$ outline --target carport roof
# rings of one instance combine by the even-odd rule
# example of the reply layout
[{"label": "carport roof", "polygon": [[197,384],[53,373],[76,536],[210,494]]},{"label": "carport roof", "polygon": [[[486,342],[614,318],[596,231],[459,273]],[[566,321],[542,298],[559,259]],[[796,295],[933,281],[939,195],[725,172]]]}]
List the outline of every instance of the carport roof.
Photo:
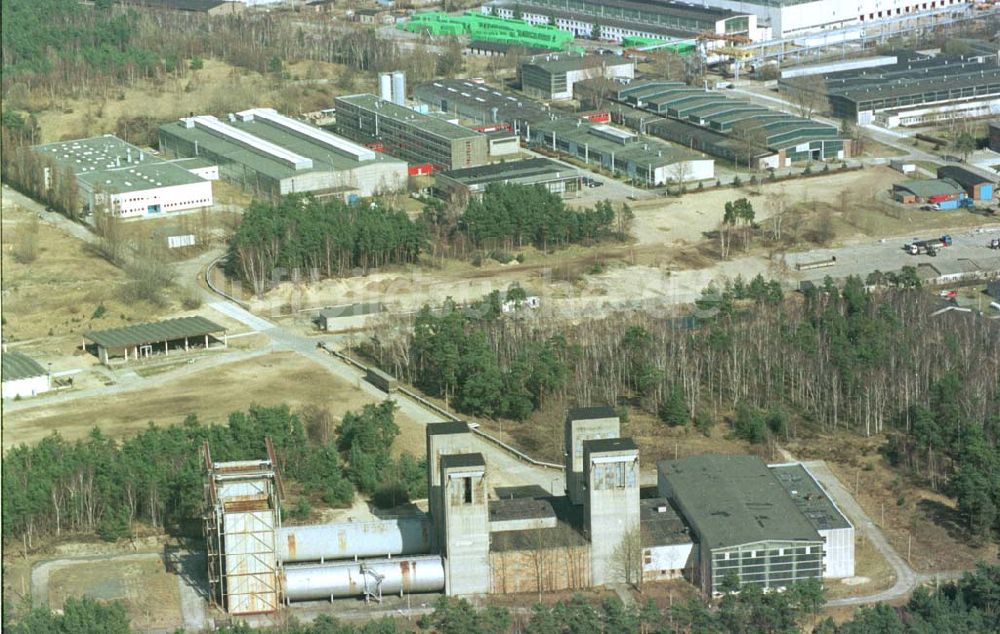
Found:
[{"label": "carport roof", "polygon": [[225,328],[201,316],[193,316],[100,331],[89,332],[83,333],[85,338],[105,348],[118,348],[159,342],[223,332]]}]

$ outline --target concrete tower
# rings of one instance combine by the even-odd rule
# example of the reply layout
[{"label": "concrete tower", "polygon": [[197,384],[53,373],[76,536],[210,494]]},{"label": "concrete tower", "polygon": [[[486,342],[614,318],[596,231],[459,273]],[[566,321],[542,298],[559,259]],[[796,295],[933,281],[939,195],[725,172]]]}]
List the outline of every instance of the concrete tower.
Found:
[{"label": "concrete tower", "polygon": [[623,581],[626,566],[635,565],[634,559],[641,556],[641,544],[628,542],[639,539],[640,517],[639,457],[636,444],[629,438],[588,440],[583,442],[583,461],[586,496],[584,507],[584,526],[591,543],[591,582],[596,586]]},{"label": "concrete tower", "polygon": [[484,594],[489,592],[491,575],[489,554],[490,534],[485,460],[479,452],[441,456],[440,461],[440,476],[441,484],[439,491],[443,530],[443,543],[442,554],[445,560],[446,582],[446,595]]},{"label": "concrete tower", "polygon": [[426,427],[426,439],[429,512],[432,520],[433,545],[437,548],[443,548],[443,522],[439,503],[441,499],[439,492],[441,484],[440,473],[440,460],[443,455],[471,453],[472,449],[472,435],[467,423],[463,422],[430,423]]},{"label": "concrete tower", "polygon": [[617,415],[610,406],[569,409],[564,429],[565,433],[564,446],[566,485],[566,492],[572,504],[583,504],[585,498],[583,470],[583,442],[587,440],[600,439],[611,439],[620,437],[620,423]]}]

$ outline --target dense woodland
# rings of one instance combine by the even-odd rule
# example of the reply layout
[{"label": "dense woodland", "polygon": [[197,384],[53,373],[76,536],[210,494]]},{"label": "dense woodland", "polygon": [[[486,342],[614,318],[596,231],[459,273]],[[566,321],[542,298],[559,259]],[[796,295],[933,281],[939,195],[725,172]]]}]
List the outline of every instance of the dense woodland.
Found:
[{"label": "dense woodland", "polygon": [[460,215],[450,218],[437,203],[430,205],[418,222],[411,221],[405,213],[386,207],[384,201],[367,204],[347,203],[338,200],[320,201],[312,197],[299,195],[285,197],[276,202],[255,201],[246,209],[239,227],[231,240],[227,273],[251,284],[256,294],[264,293],[276,272],[298,271],[316,277],[340,276],[390,265],[413,263],[430,242],[459,242],[483,248],[516,247],[531,244],[543,249],[622,235],[614,229],[622,214],[632,214],[628,209],[616,212],[608,202],[600,202],[592,209],[577,210],[568,208],[559,196],[537,186],[508,185],[488,188],[481,201],[471,201]]},{"label": "dense woodland", "polygon": [[736,434],[752,442],[798,433],[801,423],[824,432],[844,431],[867,435],[886,434],[888,457],[935,487],[957,496],[969,532],[984,539],[1000,527],[1000,355],[996,354],[1000,337],[998,323],[969,314],[933,315],[937,300],[918,289],[886,287],[867,291],[861,280],[852,277],[841,290],[831,283],[798,297],[783,299],[779,286],[759,278],[747,284],[739,280],[720,289],[707,289],[695,314],[684,317],[638,312],[575,320],[544,311],[521,311],[514,319],[447,305],[438,310],[424,309],[415,318],[391,317],[376,331],[372,354],[385,369],[434,394],[452,398],[458,408],[476,415],[523,418],[528,408],[505,405],[519,393],[535,408],[546,398],[562,398],[566,404],[636,404],[674,424],[701,423],[730,417]]},{"label": "dense woodland", "polygon": [[[729,594],[712,607],[697,599],[679,601],[662,610],[650,600],[640,604],[627,606],[614,594],[596,607],[579,595],[551,606],[537,604],[529,609],[512,610],[494,605],[478,610],[464,599],[439,597],[432,613],[418,619],[415,630],[442,634],[507,634],[514,631],[529,634],[651,634],[686,633],[713,634],[793,634],[811,627],[816,634],[924,634],[932,632],[955,634],[987,634],[1000,631],[1000,566],[981,564],[976,570],[934,591],[919,587],[901,608],[882,604],[858,609],[850,619],[838,625],[831,619],[818,620],[817,614],[824,601],[824,592],[820,584],[804,583],[783,593],[764,594],[755,586],[746,587],[739,595]],[[103,605],[89,599],[69,600],[62,614],[53,614],[45,608],[29,608],[12,617],[13,610],[4,610],[4,630],[17,634],[123,634],[128,631],[124,608],[118,603]],[[386,617],[357,626],[322,614],[307,624],[292,621],[280,627],[258,629],[242,624],[222,626],[218,631],[223,634],[249,634],[260,631],[269,634],[400,634],[414,631],[413,623]]]},{"label": "dense woodland", "polygon": [[209,442],[214,461],[253,459],[265,456],[264,437],[272,437],[284,474],[302,494],[296,506],[285,511],[293,515],[309,515],[310,499],[321,499],[327,506],[343,506],[352,503],[356,489],[387,505],[427,496],[423,462],[405,454],[395,460],[388,451],[399,430],[394,421],[394,405],[388,401],[378,405],[368,405],[360,412],[348,412],[337,426],[327,411],[313,408],[298,416],[285,407],[252,407],[246,412],[233,412],[225,425],[202,425],[192,415],[181,425],[160,427],[153,424],[133,438],[118,442],[94,430],[87,439],[69,442],[55,433],[33,446],[22,445],[7,451],[2,464],[2,533],[4,540],[16,539],[28,550],[37,537],[73,532],[96,533],[109,540],[131,534],[134,522],[183,533],[201,513],[204,474],[200,451],[203,443]]}]

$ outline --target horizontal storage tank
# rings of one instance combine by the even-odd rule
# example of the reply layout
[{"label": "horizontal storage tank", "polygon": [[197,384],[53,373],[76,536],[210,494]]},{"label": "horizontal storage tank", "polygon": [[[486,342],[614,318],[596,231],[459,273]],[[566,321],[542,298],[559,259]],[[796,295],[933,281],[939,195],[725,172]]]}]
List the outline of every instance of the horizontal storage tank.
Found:
[{"label": "horizontal storage tank", "polygon": [[374,593],[378,591],[380,578],[382,595],[441,592],[445,588],[445,576],[442,558],[435,555],[427,556],[318,564],[307,564],[288,566],[283,569],[283,595],[286,601],[320,600],[341,597],[363,596],[366,591]]},{"label": "horizontal storage tank", "polygon": [[277,559],[283,563],[420,554],[431,552],[431,530],[429,522],[424,518],[416,517],[366,522],[356,522],[320,525],[281,527],[276,532]]}]

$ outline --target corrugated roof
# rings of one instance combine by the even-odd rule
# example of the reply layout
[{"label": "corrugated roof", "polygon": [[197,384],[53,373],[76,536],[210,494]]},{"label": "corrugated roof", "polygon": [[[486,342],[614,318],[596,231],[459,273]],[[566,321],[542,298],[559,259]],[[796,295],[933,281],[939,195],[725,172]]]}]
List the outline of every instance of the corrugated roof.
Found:
[{"label": "corrugated roof", "polygon": [[35,360],[20,352],[8,352],[2,354],[2,380],[5,382],[29,378],[46,375],[47,371]]},{"label": "corrugated roof", "polygon": [[419,113],[409,108],[382,99],[376,95],[368,94],[357,94],[337,97],[334,101],[346,103],[388,119],[400,122],[423,130],[430,134],[446,139],[453,140],[476,138],[483,135],[479,132],[451,123],[442,119]]},{"label": "corrugated roof", "polygon": [[766,541],[794,541],[815,542],[822,541],[816,530],[795,504],[775,476],[760,459],[753,456],[700,455],[673,460],[665,460],[658,463],[659,476],[666,479],[674,499],[697,534],[700,541],[712,549]]},{"label": "corrugated roof", "polygon": [[926,198],[937,195],[951,195],[965,193],[961,187],[954,183],[944,179],[927,179],[925,180],[909,180],[894,184],[893,189],[908,191],[921,198]]},{"label": "corrugated roof", "polygon": [[85,338],[105,348],[118,348],[146,344],[223,332],[225,328],[201,316],[186,317],[107,330],[83,333]]}]

